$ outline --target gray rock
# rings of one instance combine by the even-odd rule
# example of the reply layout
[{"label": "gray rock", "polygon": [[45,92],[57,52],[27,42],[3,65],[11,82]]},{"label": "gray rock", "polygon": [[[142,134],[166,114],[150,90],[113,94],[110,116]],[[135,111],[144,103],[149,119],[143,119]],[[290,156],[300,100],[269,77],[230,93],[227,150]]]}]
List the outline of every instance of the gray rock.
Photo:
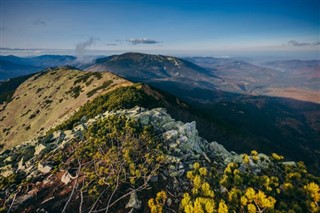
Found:
[{"label": "gray rock", "polygon": [[176,140],[178,136],[178,131],[176,130],[171,130],[167,131],[164,133],[163,134],[164,139],[167,140]]},{"label": "gray rock", "polygon": [[24,171],[25,169],[23,158],[24,160],[23,156],[18,163],[18,170],[17,168],[18,172],[20,170]]},{"label": "gray rock", "polygon": [[178,163],[182,160],[182,159],[176,156],[167,155],[165,158],[165,162],[169,164]]},{"label": "gray rock", "polygon": [[179,176],[179,172],[177,171],[172,171],[174,172],[169,172],[169,176],[172,177],[178,177]]},{"label": "gray rock", "polygon": [[65,135],[63,131],[59,130],[57,131],[55,131],[52,135],[52,140],[56,142],[54,143],[59,143],[64,139]]},{"label": "gray rock", "polygon": [[178,144],[176,143],[170,143],[169,146],[171,149],[177,148],[178,146]]},{"label": "gray rock", "polygon": [[171,130],[175,128],[176,126],[176,122],[175,121],[171,121],[169,122],[168,122],[164,124],[163,124],[162,128],[165,130]]},{"label": "gray rock", "polygon": [[44,166],[40,163],[38,163],[38,167],[37,168],[41,173],[46,174],[50,172],[52,168],[50,166],[46,165]]},{"label": "gray rock", "polygon": [[169,197],[166,201],[166,205],[170,207],[172,204],[172,199],[170,198]]},{"label": "gray rock", "polygon": [[128,202],[125,207],[126,208],[140,209],[142,204],[142,201],[138,200],[138,197],[136,192],[134,192],[130,194],[130,197]]},{"label": "gray rock", "polygon": [[71,182],[71,178],[72,178],[70,174],[67,172],[61,177],[61,181],[65,184],[67,185],[67,184]]},{"label": "gray rock", "polygon": [[150,120],[149,116],[147,115],[143,115],[138,117],[139,122],[143,125],[148,125]]},{"label": "gray rock", "polygon": [[86,126],[82,123],[73,128],[74,131],[78,131],[82,132],[86,130]]},{"label": "gray rock", "polygon": [[35,154],[35,156],[40,154],[42,151],[43,153],[46,148],[46,146],[44,146],[44,145],[40,143],[41,144],[38,144],[35,148],[34,156]]}]

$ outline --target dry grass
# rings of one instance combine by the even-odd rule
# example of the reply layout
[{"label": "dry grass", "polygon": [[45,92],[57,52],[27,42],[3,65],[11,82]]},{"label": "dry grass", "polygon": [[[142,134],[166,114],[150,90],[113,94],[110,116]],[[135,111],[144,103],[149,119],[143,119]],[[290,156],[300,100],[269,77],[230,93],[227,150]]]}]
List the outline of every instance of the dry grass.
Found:
[{"label": "dry grass", "polygon": [[265,95],[279,97],[283,97],[296,99],[298,100],[312,102],[320,104],[320,91],[309,90],[305,89],[297,88],[269,88],[265,94]]},{"label": "dry grass", "polygon": [[[7,148],[17,145],[25,141],[30,140],[38,135],[44,134],[48,129],[55,126],[65,120],[81,106],[88,101],[93,99],[99,95],[107,92],[119,87],[132,85],[132,83],[108,72],[102,72],[101,79],[94,75],[88,78],[87,82],[92,81],[89,85],[84,82],[74,83],[80,77],[88,73],[76,70],[68,70],[61,68],[62,69],[49,71],[43,75],[39,75],[38,78],[32,77],[19,86],[13,97],[13,101],[7,104],[5,110],[0,112],[0,139],[0,143],[4,143],[4,147]],[[102,85],[110,79],[114,82],[107,88],[99,90],[89,98],[86,93]],[[71,93],[65,93],[76,86],[81,86],[81,91],[78,97],[74,98]]]}]

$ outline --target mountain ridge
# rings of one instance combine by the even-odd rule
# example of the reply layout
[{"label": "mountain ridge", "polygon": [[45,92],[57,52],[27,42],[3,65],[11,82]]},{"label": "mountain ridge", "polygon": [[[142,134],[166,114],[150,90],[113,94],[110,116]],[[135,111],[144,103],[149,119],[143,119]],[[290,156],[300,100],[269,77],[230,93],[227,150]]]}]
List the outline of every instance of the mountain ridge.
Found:
[{"label": "mountain ridge", "polygon": [[[109,89],[115,88],[122,85],[130,85],[131,83],[112,74],[108,73],[86,73],[70,67],[62,67],[58,68],[52,68],[40,73],[33,75],[21,84],[15,91],[10,102],[1,104],[0,116],[2,121],[0,125],[1,130],[0,135],[0,140],[4,143],[5,147],[8,147],[7,141],[11,146],[18,143],[18,140],[24,139],[25,140],[34,135],[42,132],[55,123],[60,119],[65,120],[63,119],[84,103],[95,97],[102,92],[105,92]],[[109,83],[102,88],[103,82]],[[91,91],[93,91],[91,96],[87,94]]]}]

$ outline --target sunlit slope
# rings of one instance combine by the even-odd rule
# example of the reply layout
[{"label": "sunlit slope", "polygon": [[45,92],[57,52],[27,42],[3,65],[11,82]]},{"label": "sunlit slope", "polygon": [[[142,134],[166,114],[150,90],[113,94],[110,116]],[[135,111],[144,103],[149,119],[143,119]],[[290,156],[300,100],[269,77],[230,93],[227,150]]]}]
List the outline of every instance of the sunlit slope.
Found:
[{"label": "sunlit slope", "polygon": [[61,67],[59,68],[49,69],[41,73],[32,76],[18,87],[12,97],[10,103],[4,103],[0,105],[0,142],[4,144],[4,147],[11,147],[18,144],[22,141],[33,139],[38,134],[42,134],[50,127],[60,123],[67,118],[79,107],[88,101],[93,99],[98,95],[106,92],[118,87],[132,85],[129,81],[120,78],[113,74],[106,72],[97,73],[89,72],[85,72],[69,67]]}]

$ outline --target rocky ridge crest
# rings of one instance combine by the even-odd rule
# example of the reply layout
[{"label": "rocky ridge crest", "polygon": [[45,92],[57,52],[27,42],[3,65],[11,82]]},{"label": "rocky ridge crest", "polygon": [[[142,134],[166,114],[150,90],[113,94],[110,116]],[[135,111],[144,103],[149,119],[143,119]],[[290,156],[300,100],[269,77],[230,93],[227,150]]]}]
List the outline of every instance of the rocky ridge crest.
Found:
[{"label": "rocky ridge crest", "polygon": [[[153,177],[153,181],[157,181],[158,178],[165,180],[171,180],[167,187],[176,193],[177,197],[181,196],[186,180],[185,175],[186,171],[190,169],[195,162],[201,162],[204,164],[215,164],[223,168],[230,162],[235,162],[242,165],[243,161],[243,157],[233,152],[229,152],[220,144],[216,142],[209,142],[199,136],[196,127],[196,122],[185,123],[175,120],[168,114],[164,108],[157,108],[149,110],[141,107],[133,107],[135,108],[112,111],[107,111],[91,119],[83,117],[72,130],[56,131],[48,136],[29,141],[4,151],[0,155],[0,177],[7,179],[14,176],[34,183],[37,189],[52,187],[57,180],[60,185],[71,185],[75,178],[75,174],[71,174],[68,170],[61,172],[60,179],[52,179],[52,172],[56,170],[53,162],[45,162],[41,159],[46,155],[54,155],[59,151],[66,149],[70,143],[76,141],[81,142],[84,138],[85,131],[93,124],[101,119],[106,119],[110,116],[123,116],[138,121],[142,126],[146,126],[150,125],[158,131],[166,149],[165,167],[159,175],[162,177]],[[26,202],[31,199],[37,194],[34,193],[35,187],[13,198],[14,192],[20,187],[14,184],[7,188],[5,192],[11,192],[12,196],[6,199],[11,200],[13,207],[17,209]],[[269,157],[263,154],[259,154],[259,160],[256,162],[250,161],[250,165],[257,173],[262,169],[268,167]],[[131,195],[129,202],[140,203],[136,195]],[[246,165],[238,167],[245,172]],[[179,199],[172,201],[178,204]],[[127,206],[133,206],[128,203]]]}]

